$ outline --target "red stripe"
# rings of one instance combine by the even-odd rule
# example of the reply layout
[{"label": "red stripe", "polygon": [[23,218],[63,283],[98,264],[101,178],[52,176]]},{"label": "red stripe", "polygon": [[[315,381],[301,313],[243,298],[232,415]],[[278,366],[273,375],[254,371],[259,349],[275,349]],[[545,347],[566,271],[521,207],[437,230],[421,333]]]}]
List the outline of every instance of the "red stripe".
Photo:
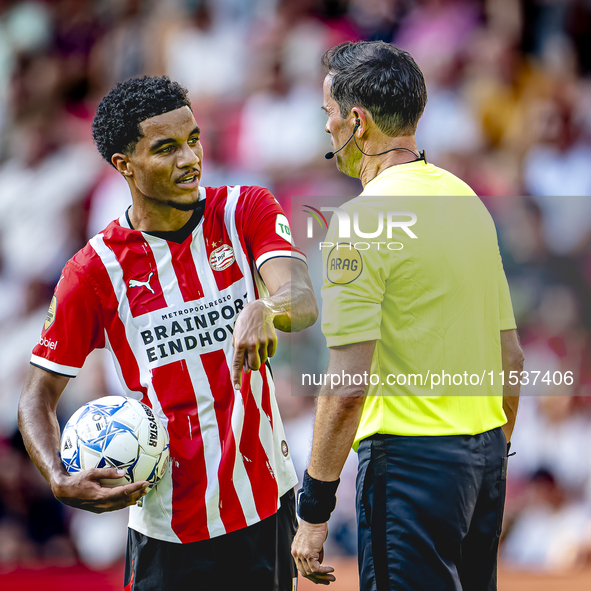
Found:
[{"label": "red stripe", "polygon": [[[153,253],[140,231],[132,231],[113,225],[112,230],[104,239],[105,244],[113,251],[121,266],[132,316],[137,317],[144,314],[167,307],[167,305],[158,276],[157,265]],[[147,286],[137,285],[130,288],[130,281],[147,282],[154,292],[153,294]]]},{"label": "red stripe", "polygon": [[[244,212],[246,204],[248,200],[246,192],[246,189],[252,189],[249,187],[241,187],[240,194],[235,212],[235,222],[237,229],[243,230],[238,232],[241,248],[248,258],[250,262],[254,258],[251,250],[247,246],[244,234],[244,230],[246,226],[244,218]],[[264,212],[262,210],[256,212],[260,219]],[[250,220],[251,224],[255,221],[254,219]],[[255,283],[255,291],[256,289],[256,281]],[[258,293],[256,297],[258,298]]]},{"label": "red stripe", "polygon": [[151,407],[151,403],[148,397],[147,388],[141,384],[139,364],[128,342],[124,324],[118,314],[118,302],[109,275],[100,258],[90,246],[89,251],[80,253],[86,255],[83,264],[91,270],[87,275],[97,288],[105,302],[102,309],[104,316],[104,324],[112,350],[119,363],[124,380],[128,389],[135,392],[141,392],[143,396],[142,402]]},{"label": "red stripe", "polygon": [[[203,230],[203,234],[206,238],[206,253],[215,278],[218,289],[223,290],[243,278],[243,276],[238,265],[235,260],[227,268],[219,270],[215,268],[215,263],[212,267],[212,252],[224,245],[231,247],[232,243],[228,234],[224,220],[228,189],[227,187],[213,189],[207,188],[206,205],[204,215]],[[235,250],[233,255],[236,256]]]},{"label": "red stripe", "polygon": [[171,526],[173,530],[183,543],[201,540],[209,538],[205,500],[207,483],[204,451],[195,393],[185,360],[181,360],[152,369],[152,382],[163,410],[168,419],[173,486],[172,499],[173,510]]},{"label": "red stripe", "polygon": [[[278,501],[278,487],[275,475],[272,471],[271,466],[259,435],[261,413],[251,392],[251,381],[252,371],[247,374],[243,374],[243,383],[242,392],[245,410],[244,423],[239,449],[243,456],[247,459],[244,463],[250,480],[258,516],[263,519],[276,513]],[[265,382],[267,376],[262,376]]]},{"label": "red stripe", "polygon": [[247,526],[241,504],[233,483],[233,474],[236,457],[236,446],[231,421],[234,402],[234,389],[231,382],[231,378],[224,351],[219,350],[201,354],[202,363],[214,398],[214,406],[219,433],[221,448],[221,459],[218,471],[220,516],[228,533]]},{"label": "red stripe", "polygon": [[187,239],[181,244],[171,242],[167,242],[172,255],[172,263],[184,301],[187,302],[199,299],[204,296],[203,289],[198,276],[191,250],[192,239]]}]

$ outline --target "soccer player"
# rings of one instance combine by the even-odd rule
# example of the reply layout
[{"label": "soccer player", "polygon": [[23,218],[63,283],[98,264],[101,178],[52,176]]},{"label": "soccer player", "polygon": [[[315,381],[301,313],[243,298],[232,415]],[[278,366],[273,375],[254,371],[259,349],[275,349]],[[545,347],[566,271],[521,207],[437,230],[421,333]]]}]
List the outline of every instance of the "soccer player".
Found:
[{"label": "soccer player", "polygon": [[517,409],[519,385],[509,386],[509,372],[522,370],[523,361],[493,221],[481,201],[463,181],[433,165],[417,149],[414,134],[428,98],[422,73],[409,54],[383,42],[342,43],[325,53],[324,108],[329,118],[325,127],[338,151],[337,166],[342,172],[361,179],[364,192],[341,208],[357,228],[354,238],[343,238],[339,219],[334,215],[324,245],[323,329],[330,352],[328,374],[335,376],[335,386],[323,385],[318,396],[311,459],[298,500],[298,513],[302,520],[291,550],[301,573],[318,583],[328,584],[335,579],[332,567],[321,565],[330,514],[335,505],[340,473],[351,446],[359,453],[357,488],[358,547],[361,590],[495,590],[497,553],[503,513],[508,447]]},{"label": "soccer player", "polygon": [[[265,188],[233,186],[214,188],[200,186],[203,158],[200,133],[185,89],[165,77],[142,77],[118,84],[100,103],[93,125],[93,136],[101,155],[127,179],[133,205],[68,261],[59,280],[40,339],[34,351],[19,407],[19,424],[28,452],[61,502],[97,513],[130,507],[125,589],[147,590],[250,589],[291,591],[297,583],[297,571],[289,550],[296,526],[294,485],[297,481],[276,403],[268,358],[276,352],[276,330],[300,330],[314,323],[318,312],[304,256],[293,244],[287,219],[275,198]],[[148,492],[145,482],[103,489],[97,480],[121,476],[115,468],[66,473],[59,456],[60,433],[55,411],[60,395],[94,348],[109,348],[127,395],[148,404],[167,426],[170,439],[170,468],[158,486]]]}]

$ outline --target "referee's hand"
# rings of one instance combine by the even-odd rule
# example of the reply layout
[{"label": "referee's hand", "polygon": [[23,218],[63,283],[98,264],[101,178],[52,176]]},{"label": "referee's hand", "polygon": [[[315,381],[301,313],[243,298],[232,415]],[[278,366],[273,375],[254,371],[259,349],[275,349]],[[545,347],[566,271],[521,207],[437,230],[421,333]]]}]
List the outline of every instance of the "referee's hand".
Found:
[{"label": "referee's hand", "polygon": [[292,555],[295,560],[297,568],[302,575],[317,584],[328,585],[336,580],[333,574],[334,568],[330,566],[322,566],[324,555],[323,545],[328,535],[328,523],[316,524],[311,524],[302,520],[300,524],[292,545]]}]

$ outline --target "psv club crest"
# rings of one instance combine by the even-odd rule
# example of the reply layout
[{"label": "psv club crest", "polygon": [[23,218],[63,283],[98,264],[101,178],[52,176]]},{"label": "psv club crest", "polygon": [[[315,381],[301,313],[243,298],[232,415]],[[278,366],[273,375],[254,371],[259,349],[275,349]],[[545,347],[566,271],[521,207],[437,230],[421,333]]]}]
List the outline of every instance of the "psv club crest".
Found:
[{"label": "psv club crest", "polygon": [[222,244],[221,246],[212,251],[209,257],[209,264],[214,271],[222,271],[228,268],[235,260],[235,256],[233,248],[226,244]]}]

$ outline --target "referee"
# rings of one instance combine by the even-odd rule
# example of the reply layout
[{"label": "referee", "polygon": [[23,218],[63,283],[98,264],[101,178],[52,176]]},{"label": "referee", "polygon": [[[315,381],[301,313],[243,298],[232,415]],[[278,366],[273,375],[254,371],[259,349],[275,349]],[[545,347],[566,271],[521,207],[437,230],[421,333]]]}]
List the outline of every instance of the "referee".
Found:
[{"label": "referee", "polygon": [[[333,216],[324,247],[323,327],[330,353],[328,373],[341,378],[339,386],[323,386],[318,397],[311,457],[297,505],[301,523],[291,550],[301,573],[317,583],[328,584],[335,580],[332,567],[321,565],[330,514],[335,505],[340,473],[351,446],[358,452],[357,505],[360,590],[433,590],[496,590],[497,553],[504,506],[508,448],[517,410],[519,385],[509,386],[509,371],[522,371],[523,360],[493,220],[471,188],[452,174],[433,165],[417,150],[414,135],[427,100],[424,77],[410,54],[384,42],[346,42],[325,53],[324,106],[340,172],[361,179],[363,193],[342,207],[359,235],[345,238],[337,216]],[[367,376],[361,386],[359,376]]]}]

